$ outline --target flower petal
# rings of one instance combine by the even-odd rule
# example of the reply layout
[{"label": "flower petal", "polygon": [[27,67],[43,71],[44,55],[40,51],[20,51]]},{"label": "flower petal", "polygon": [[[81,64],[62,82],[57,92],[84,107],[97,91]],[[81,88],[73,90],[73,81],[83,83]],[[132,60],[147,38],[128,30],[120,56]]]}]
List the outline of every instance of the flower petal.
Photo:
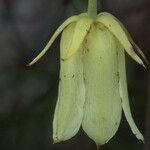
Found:
[{"label": "flower petal", "polygon": [[116,21],[115,17],[108,13],[104,13],[106,12],[102,13],[98,16],[97,21],[105,25],[109,30],[118,40],[124,48],[127,53],[138,63],[144,67],[146,66],[144,64],[140,57],[136,54],[133,48],[133,47],[128,39],[128,38],[125,32],[122,28],[118,21]]},{"label": "flower petal", "polygon": [[119,69],[120,79],[119,83],[120,91],[120,95],[122,99],[122,105],[125,116],[130,126],[132,131],[138,139],[142,140],[144,143],[144,138],[140,131],[138,129],[133,119],[130,108],[128,95],[127,84],[126,74],[125,61],[125,56],[123,48],[122,49],[120,45],[119,47],[118,56]]},{"label": "flower petal", "polygon": [[69,18],[56,30],[56,31],[46,46],[38,56],[27,66],[30,66],[37,62],[48,50],[58,36],[68,25],[74,22],[77,22],[79,18],[78,16],[73,16]]},{"label": "flower petal", "polygon": [[73,37],[72,42],[68,50],[66,55],[63,59],[65,60],[71,57],[80,47],[86,36],[89,31],[90,27],[93,22],[93,20],[87,17],[80,17],[80,18],[76,25],[75,30]]},{"label": "flower petal", "polygon": [[[68,60],[64,61],[61,59],[60,74],[59,91],[58,99],[55,111],[53,123],[53,135],[54,143],[55,143],[67,140],[74,136],[78,131],[80,127],[82,119],[83,119],[83,107],[85,100],[85,92],[83,78],[83,66],[81,56],[82,58],[82,53],[81,48],[77,53]],[[63,32],[61,39],[60,51],[61,53],[61,58],[63,57],[70,46],[72,40],[75,27],[75,23],[73,23],[68,26]]]},{"label": "flower petal", "polygon": [[83,56],[84,72],[84,77],[85,89],[86,93],[85,94],[84,115],[82,123],[82,127],[89,137],[95,141],[97,145],[102,145],[108,142],[114,135],[118,129],[120,122],[122,109],[121,105],[121,101],[119,91],[119,85],[118,80],[119,82],[117,59],[116,39],[102,24],[98,23],[99,24],[93,24],[91,27],[90,33],[88,34],[84,43],[83,42],[84,52]]}]

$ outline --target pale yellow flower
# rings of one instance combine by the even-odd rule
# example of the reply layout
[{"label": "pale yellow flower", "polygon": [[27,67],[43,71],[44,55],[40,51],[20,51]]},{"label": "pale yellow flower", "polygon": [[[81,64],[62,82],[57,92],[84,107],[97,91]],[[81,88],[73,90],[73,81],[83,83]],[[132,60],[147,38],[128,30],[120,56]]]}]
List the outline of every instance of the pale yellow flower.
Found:
[{"label": "pale yellow flower", "polygon": [[139,56],[140,56],[146,61],[147,61],[146,57],[136,44],[133,41],[131,37],[119,20],[110,14],[102,11],[96,18],[91,18],[86,14],[82,14],[78,16],[73,16],[66,20],[57,30],[54,34],[45,48],[30,64],[31,65],[37,61],[45,54],[59,34],[63,31],[60,46],[60,62],[61,66],[60,71],[60,78],[58,98],[54,116],[53,127],[53,138],[55,143],[58,142],[67,140],[74,136],[82,126],[83,129],[91,139],[95,141],[97,145],[101,145],[107,143],[114,135],[118,129],[121,119],[122,109],[133,133],[140,140],[144,141],[143,136],[135,124],[131,114],[128,96],[125,66],[125,52],[127,52],[136,62],[145,67],[144,63]]}]

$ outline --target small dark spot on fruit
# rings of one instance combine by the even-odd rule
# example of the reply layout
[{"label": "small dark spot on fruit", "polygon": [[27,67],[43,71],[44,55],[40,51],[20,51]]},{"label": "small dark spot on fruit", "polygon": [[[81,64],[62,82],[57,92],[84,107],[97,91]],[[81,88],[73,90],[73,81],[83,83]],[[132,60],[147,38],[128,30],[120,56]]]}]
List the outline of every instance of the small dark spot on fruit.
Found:
[{"label": "small dark spot on fruit", "polygon": [[115,125],[117,126],[118,124],[116,121]]},{"label": "small dark spot on fruit", "polygon": [[63,76],[66,77],[66,75]]},{"label": "small dark spot on fruit", "polygon": [[61,60],[64,61],[66,60],[62,58]]},{"label": "small dark spot on fruit", "polygon": [[72,75],[72,78],[76,77],[74,76],[76,75]]},{"label": "small dark spot on fruit", "polygon": [[111,24],[109,24],[109,27],[111,27]]}]

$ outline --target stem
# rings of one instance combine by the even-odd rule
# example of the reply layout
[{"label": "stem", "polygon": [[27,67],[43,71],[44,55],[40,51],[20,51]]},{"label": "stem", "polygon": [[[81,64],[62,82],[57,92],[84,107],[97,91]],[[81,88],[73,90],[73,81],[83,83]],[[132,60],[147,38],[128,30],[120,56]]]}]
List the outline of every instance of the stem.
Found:
[{"label": "stem", "polygon": [[94,19],[96,18],[97,14],[97,0],[89,0],[88,5],[88,16]]}]

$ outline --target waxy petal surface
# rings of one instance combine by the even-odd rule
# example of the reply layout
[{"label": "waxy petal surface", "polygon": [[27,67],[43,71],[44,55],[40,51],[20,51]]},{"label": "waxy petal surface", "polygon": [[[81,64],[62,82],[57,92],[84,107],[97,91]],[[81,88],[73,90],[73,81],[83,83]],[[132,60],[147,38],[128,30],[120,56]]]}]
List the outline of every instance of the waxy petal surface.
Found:
[{"label": "waxy petal surface", "polygon": [[91,139],[95,141],[97,145],[102,145],[108,142],[114,135],[118,129],[120,122],[122,109],[121,105],[121,101],[119,91],[119,84],[118,65],[117,58],[116,39],[108,30],[106,27],[99,23],[97,24],[93,24],[90,31],[85,40],[83,46],[83,56],[84,72],[85,96],[84,115],[82,125],[83,129]]},{"label": "waxy petal surface", "polygon": [[136,137],[144,142],[144,138],[143,136],[137,127],[133,119],[130,108],[128,95],[127,82],[126,75],[125,60],[125,56],[123,48],[120,47],[122,46],[118,46],[119,52],[118,50],[118,55],[119,71],[120,80],[119,82],[120,94],[122,101],[122,105],[125,116],[130,126],[133,133],[134,133]]},{"label": "waxy petal surface", "polygon": [[69,58],[76,53],[77,49],[78,51],[81,46],[86,36],[90,29],[91,25],[93,22],[93,20],[87,17],[80,17],[80,18],[76,25],[72,41],[70,46],[67,52],[65,58],[64,56],[64,60],[68,59]]},{"label": "waxy petal surface", "polygon": [[85,100],[85,91],[83,79],[83,71],[82,54],[81,50],[79,50],[69,59],[65,61],[61,59],[65,56],[66,52],[70,46],[71,42],[73,38],[73,35],[75,31],[75,24],[70,24],[64,31],[61,38],[61,43],[60,47],[61,55],[60,73],[59,92],[58,99],[55,111],[53,123],[53,135],[54,143],[64,141],[69,139],[75,135],[78,131],[81,125],[81,124],[83,117],[83,107]]}]

